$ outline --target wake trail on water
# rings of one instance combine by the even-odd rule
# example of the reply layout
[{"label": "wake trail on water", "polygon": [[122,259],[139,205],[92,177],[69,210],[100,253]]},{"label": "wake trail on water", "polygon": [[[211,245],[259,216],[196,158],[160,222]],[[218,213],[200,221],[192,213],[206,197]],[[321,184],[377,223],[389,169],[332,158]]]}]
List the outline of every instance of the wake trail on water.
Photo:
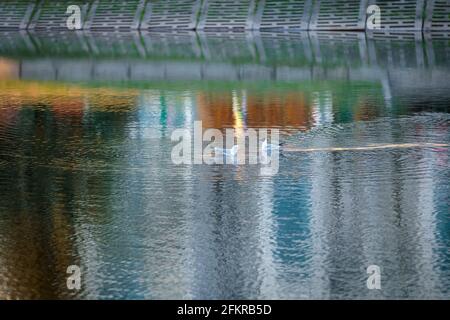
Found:
[{"label": "wake trail on water", "polygon": [[392,144],[372,145],[357,147],[335,147],[313,148],[299,148],[289,147],[283,148],[283,151],[288,152],[322,152],[345,151],[362,151],[383,149],[412,148],[446,148],[450,146],[448,144],[426,143],[407,143],[403,144]]}]

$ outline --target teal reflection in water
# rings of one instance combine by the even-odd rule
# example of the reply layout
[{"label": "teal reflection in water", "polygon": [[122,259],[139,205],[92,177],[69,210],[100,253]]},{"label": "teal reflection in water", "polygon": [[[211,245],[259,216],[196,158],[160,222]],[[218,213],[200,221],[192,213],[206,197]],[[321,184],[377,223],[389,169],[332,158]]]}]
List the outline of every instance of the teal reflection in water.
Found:
[{"label": "teal reflection in water", "polygon": [[[137,35],[143,50],[120,41],[136,41],[135,37],[123,35],[108,47],[108,39],[97,35],[84,35],[88,47],[64,45],[66,37],[58,36],[61,46],[46,44],[47,35],[31,35],[32,47],[16,47],[26,36],[13,36],[16,45],[4,50],[0,65],[0,259],[0,298],[193,298],[197,299],[230,298],[449,298],[449,157],[448,70],[442,51],[443,40],[361,38],[358,34],[342,38],[300,34],[287,36],[261,35],[256,37],[195,35],[195,42],[148,35]],[[272,177],[259,176],[259,166],[209,165],[175,166],[171,160],[171,134],[175,128],[193,129],[194,120],[202,120],[204,128],[279,128],[284,144],[278,174]],[[66,267],[74,264],[82,267],[82,289],[76,293],[66,289]],[[382,268],[382,291],[366,289],[366,268],[374,263]],[[179,50],[179,40],[193,51]],[[231,44],[225,51],[220,48],[225,40]]]}]

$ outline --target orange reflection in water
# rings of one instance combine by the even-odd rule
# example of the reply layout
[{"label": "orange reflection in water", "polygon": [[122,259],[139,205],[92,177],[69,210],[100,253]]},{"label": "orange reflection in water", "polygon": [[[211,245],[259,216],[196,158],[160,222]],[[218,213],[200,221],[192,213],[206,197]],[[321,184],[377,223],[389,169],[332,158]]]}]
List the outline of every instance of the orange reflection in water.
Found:
[{"label": "orange reflection in water", "polygon": [[20,68],[20,64],[17,62],[13,60],[8,59],[0,58],[0,80],[17,79],[19,78]]},{"label": "orange reflection in water", "polygon": [[220,128],[233,127],[234,123],[234,116],[232,110],[232,96],[231,92],[212,92],[200,91],[197,97],[198,105],[197,112],[198,110],[199,120],[202,120],[204,128]]},{"label": "orange reflection in water", "polygon": [[247,119],[249,127],[271,127],[294,128],[306,128],[310,122],[311,110],[304,93],[302,92],[276,92],[268,92],[260,93],[257,95],[250,95],[248,101],[248,114]]},{"label": "orange reflection in water", "polygon": [[305,93],[299,92],[270,91],[266,92],[239,91],[235,92],[230,92],[201,92],[198,96],[198,108],[199,120],[202,120],[205,128],[249,127],[288,128],[308,128],[311,116],[311,109],[308,103]]},{"label": "orange reflection in water", "polygon": [[82,117],[84,109],[88,107],[92,109],[102,111],[114,109],[114,111],[128,111],[136,107],[136,100],[139,94],[139,90],[120,90],[112,88],[87,88],[73,85],[67,86],[55,83],[45,83],[22,81],[2,81],[0,84],[0,95],[3,97],[0,100],[0,109],[14,109],[18,110],[24,106],[51,108],[56,116],[63,116]]}]

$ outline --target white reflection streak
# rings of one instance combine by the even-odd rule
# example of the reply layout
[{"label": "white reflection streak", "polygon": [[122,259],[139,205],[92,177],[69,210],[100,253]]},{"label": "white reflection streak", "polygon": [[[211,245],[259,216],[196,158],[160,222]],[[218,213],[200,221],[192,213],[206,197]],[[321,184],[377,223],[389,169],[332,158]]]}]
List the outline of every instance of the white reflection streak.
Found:
[{"label": "white reflection streak", "polygon": [[[81,269],[81,287],[84,292],[87,292],[87,296],[83,298],[91,299],[95,299],[99,297],[104,283],[98,278],[102,273],[101,266],[103,266],[107,263],[101,258],[105,255],[101,254],[98,244],[98,239],[94,238],[95,231],[91,230],[92,226],[90,223],[79,222],[78,219],[74,219],[74,234],[76,234],[75,242],[74,246],[77,247],[77,250],[80,261],[79,265]],[[88,188],[85,186],[79,186],[80,197],[84,197],[88,198]],[[87,182],[85,177],[82,183],[83,185]]]},{"label": "white reflection streak", "polygon": [[188,129],[192,129],[193,119],[193,110],[194,112],[193,103],[193,96],[188,92],[184,98],[183,100],[184,118],[184,127]]},{"label": "white reflection streak", "polygon": [[[436,260],[433,248],[438,248],[436,237],[437,232],[436,229],[437,225],[436,220],[434,202],[434,196],[437,192],[435,186],[435,181],[438,177],[434,171],[430,172],[431,177],[423,177],[418,183],[416,192],[418,212],[417,221],[417,228],[418,240],[420,243],[417,247],[419,252],[417,258],[422,260],[417,264],[418,270],[420,284],[416,284],[421,288],[426,288],[423,291],[424,295],[431,298],[430,293],[435,291],[438,286],[438,282],[440,278],[439,269],[433,268],[433,264]],[[431,163],[435,162],[435,153],[425,149],[423,153],[424,160]]]},{"label": "white reflection streak", "polygon": [[314,126],[321,126],[327,124],[333,123],[334,118],[333,115],[333,108],[332,91],[325,91],[323,92],[313,92],[312,97],[313,95],[313,100],[312,104],[313,108],[313,114],[312,114]]},{"label": "white reflection streak", "polygon": [[261,298],[276,298],[279,294],[277,268],[273,254],[275,253],[274,240],[276,237],[276,224],[273,213],[274,209],[274,202],[273,198],[274,188],[274,182],[272,177],[264,179],[260,182],[258,190],[259,196],[259,204],[260,218],[259,222],[260,238],[258,243],[260,247],[261,259],[260,274],[263,278],[261,280]]},{"label": "white reflection streak", "polygon": [[[311,203],[310,221],[311,243],[311,256],[308,273],[311,275],[309,279],[308,292],[309,298],[318,299],[327,299],[330,293],[330,282],[326,268],[328,255],[330,251],[330,246],[328,242],[328,235],[323,231],[328,229],[329,212],[333,212],[332,203],[325,200],[331,198],[333,187],[329,178],[333,176],[329,163],[329,154],[322,157],[313,157],[310,165],[311,187],[310,195]],[[329,139],[324,138],[327,142],[330,143]]]}]

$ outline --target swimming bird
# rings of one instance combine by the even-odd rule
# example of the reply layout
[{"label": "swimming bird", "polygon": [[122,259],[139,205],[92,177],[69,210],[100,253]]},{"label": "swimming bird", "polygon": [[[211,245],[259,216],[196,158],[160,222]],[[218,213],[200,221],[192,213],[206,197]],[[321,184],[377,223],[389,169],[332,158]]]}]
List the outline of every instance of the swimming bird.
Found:
[{"label": "swimming bird", "polygon": [[234,145],[231,149],[221,148],[216,147],[215,146],[214,151],[217,156],[219,154],[224,155],[228,157],[233,157],[237,155],[238,150],[239,146],[238,145]]},{"label": "swimming bird", "polygon": [[269,152],[273,150],[279,150],[283,143],[277,144],[279,145],[272,144],[268,144],[267,139],[265,139],[262,143],[262,150],[265,151],[269,151]]}]

